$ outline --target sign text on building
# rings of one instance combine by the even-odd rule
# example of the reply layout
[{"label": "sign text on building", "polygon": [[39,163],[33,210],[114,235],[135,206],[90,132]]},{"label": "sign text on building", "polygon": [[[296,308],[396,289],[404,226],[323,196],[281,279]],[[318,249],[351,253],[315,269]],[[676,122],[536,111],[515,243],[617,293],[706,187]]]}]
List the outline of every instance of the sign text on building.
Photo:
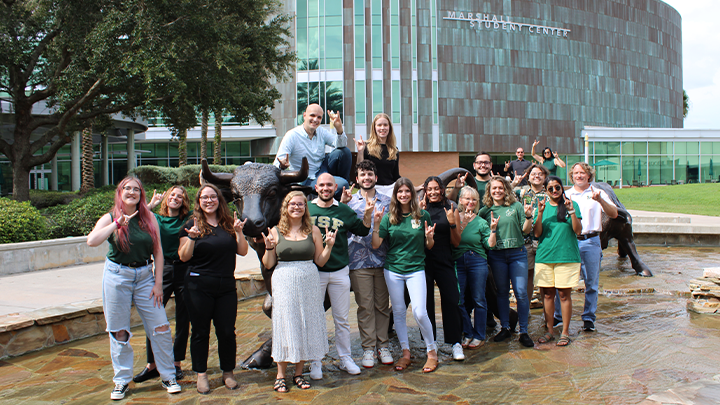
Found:
[{"label": "sign text on building", "polygon": [[501,29],[510,32],[514,31],[523,32],[523,29],[529,33],[539,35],[554,36],[568,38],[568,33],[572,31],[567,29],[524,23],[510,21],[509,17],[500,16],[500,19],[495,15],[480,13],[474,13],[470,12],[466,13],[462,12],[447,11],[447,16],[442,18],[445,20],[468,21],[471,27],[483,28],[483,26],[487,29]]}]

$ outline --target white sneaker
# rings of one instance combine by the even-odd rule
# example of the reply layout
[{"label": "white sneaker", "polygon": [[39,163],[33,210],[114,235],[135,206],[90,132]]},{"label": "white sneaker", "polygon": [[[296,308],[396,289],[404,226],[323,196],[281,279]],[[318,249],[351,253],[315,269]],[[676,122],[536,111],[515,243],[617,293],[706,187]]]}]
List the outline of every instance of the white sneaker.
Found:
[{"label": "white sneaker", "polygon": [[173,394],[181,392],[182,389],[180,385],[179,385],[174,377],[173,377],[166,381],[162,381],[161,385],[166,389],[168,393]]},{"label": "white sneaker", "polygon": [[310,368],[310,378],[314,380],[321,380],[323,377],[322,366],[322,362],[318,360],[313,360],[315,361],[311,361]]},{"label": "white sneaker", "polygon": [[357,375],[361,373],[360,367],[358,367],[350,356],[343,356],[340,360],[339,368],[347,372],[352,375]]},{"label": "white sneaker", "polygon": [[460,343],[456,343],[452,346],[452,350],[453,358],[456,361],[461,361],[465,359],[462,346]]},{"label": "white sneaker", "polygon": [[386,347],[381,347],[378,352],[378,356],[382,364],[387,365],[395,363],[389,349]]},{"label": "white sneaker", "polygon": [[374,351],[372,350],[365,350],[363,354],[363,358],[361,363],[363,367],[367,368],[371,368],[374,367],[375,363],[375,358]]},{"label": "white sneaker", "polygon": [[111,393],[111,399],[114,400],[120,400],[124,398],[126,393],[128,390],[128,384],[121,384],[117,383],[116,382],[115,387]]}]

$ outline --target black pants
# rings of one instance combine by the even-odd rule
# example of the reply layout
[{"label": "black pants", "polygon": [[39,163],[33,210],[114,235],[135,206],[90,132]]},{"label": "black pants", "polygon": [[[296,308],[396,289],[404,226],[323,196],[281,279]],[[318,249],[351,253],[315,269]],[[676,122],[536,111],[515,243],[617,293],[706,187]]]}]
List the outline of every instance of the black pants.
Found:
[{"label": "black pants", "polygon": [[236,363],[236,344],[235,325],[237,314],[237,304],[238,300],[235,280],[233,275],[218,277],[204,275],[192,276],[189,272],[185,279],[185,302],[189,312],[192,331],[190,346],[193,372],[206,373],[209,348],[210,325],[212,320],[218,343],[218,350],[221,370],[225,372],[234,370]]},{"label": "black pants", "polygon": [[444,336],[444,341],[449,344],[460,343],[462,338],[462,320],[459,305],[459,289],[456,272],[453,263],[448,256],[448,261],[427,257],[425,263],[425,270],[427,290],[427,313],[432,324],[434,336],[437,338],[435,315],[434,286],[437,284],[440,294]]},{"label": "black pants", "polygon": [[[175,317],[176,321],[175,340],[173,348],[175,361],[179,362],[185,359],[189,334],[189,315],[183,298],[184,282],[184,278],[187,268],[187,264],[181,262],[176,264],[172,264],[172,259],[165,258],[165,263],[163,271],[163,306],[165,306],[174,292],[175,296]],[[151,363],[155,362],[152,350],[150,339],[146,338],[147,363]]]}]

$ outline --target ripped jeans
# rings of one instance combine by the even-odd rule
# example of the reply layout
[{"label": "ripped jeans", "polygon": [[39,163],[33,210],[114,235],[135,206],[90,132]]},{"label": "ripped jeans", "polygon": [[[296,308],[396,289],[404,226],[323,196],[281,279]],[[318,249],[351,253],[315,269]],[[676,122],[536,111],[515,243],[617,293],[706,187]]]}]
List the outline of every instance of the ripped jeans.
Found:
[{"label": "ripped jeans", "polygon": [[[103,278],[103,307],[105,319],[107,325],[106,330],[110,336],[110,349],[114,375],[113,382],[117,384],[128,384],[133,378],[133,350],[129,343],[131,322],[131,304],[135,304],[136,309],[143,323],[147,335],[151,341],[157,368],[163,380],[168,380],[176,374],[173,361],[172,337],[165,309],[161,306],[157,307],[153,305],[154,300],[150,298],[155,279],[152,269],[152,264],[136,268],[127,267],[106,259]],[[127,331],[127,340],[119,340],[116,336],[117,332]],[[167,331],[155,331],[165,326]]]}]

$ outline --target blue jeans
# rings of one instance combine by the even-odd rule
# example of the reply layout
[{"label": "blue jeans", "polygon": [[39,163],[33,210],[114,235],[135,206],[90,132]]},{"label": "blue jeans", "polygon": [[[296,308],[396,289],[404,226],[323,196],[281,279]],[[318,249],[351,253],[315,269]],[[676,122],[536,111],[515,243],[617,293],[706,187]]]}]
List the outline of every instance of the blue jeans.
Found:
[{"label": "blue jeans", "polygon": [[[584,309],[581,317],[583,321],[590,321],[595,322],[598,301],[599,277],[602,258],[602,251],[600,237],[596,236],[585,240],[579,240],[578,243],[581,259],[581,275],[585,284],[585,298]],[[560,311],[559,297],[556,297],[556,308],[554,316],[558,320],[562,319]]]},{"label": "blue jeans", "polygon": [[152,343],[152,348],[157,368],[163,380],[168,380],[176,375],[173,360],[172,338],[170,328],[162,332],[155,330],[161,326],[170,326],[163,306],[154,306],[154,300],[150,298],[155,279],[152,269],[152,264],[143,267],[133,268],[117,264],[106,258],[103,279],[103,307],[106,324],[106,329],[110,336],[110,346],[112,363],[114,371],[113,382],[117,384],[128,384],[133,378],[133,350],[128,341],[116,340],[115,333],[121,331],[126,331],[130,338],[131,314],[131,306],[134,302],[137,311],[142,321],[147,335]]},{"label": "blue jeans", "polygon": [[315,193],[315,187],[317,180],[317,176],[324,173],[330,173],[335,179],[338,188],[335,194],[335,198],[339,200],[342,193],[343,188],[349,189],[349,184],[348,180],[350,176],[352,161],[352,155],[350,151],[346,146],[341,148],[337,148],[325,156],[325,157],[313,179],[308,178],[300,184],[313,188],[311,193]]},{"label": "blue jeans", "polygon": [[491,269],[497,289],[497,298],[499,317],[503,328],[509,329],[509,314],[510,310],[509,303],[509,291],[511,282],[517,304],[517,309],[520,329],[520,333],[527,333],[529,313],[529,302],[527,296],[527,283],[528,279],[527,256],[527,252],[524,246],[523,247],[488,251],[488,263]]},{"label": "blue jeans", "polygon": [[[487,260],[480,255],[472,251],[468,251],[456,260],[456,270],[460,293],[460,299],[459,306],[461,314],[463,327],[463,332],[466,337],[485,340],[486,336],[487,312],[487,306],[485,298],[486,281],[488,276],[488,269]],[[474,317],[475,323],[473,328],[473,326],[469,312],[464,302],[466,296],[471,299],[470,308],[474,309]]]}]

